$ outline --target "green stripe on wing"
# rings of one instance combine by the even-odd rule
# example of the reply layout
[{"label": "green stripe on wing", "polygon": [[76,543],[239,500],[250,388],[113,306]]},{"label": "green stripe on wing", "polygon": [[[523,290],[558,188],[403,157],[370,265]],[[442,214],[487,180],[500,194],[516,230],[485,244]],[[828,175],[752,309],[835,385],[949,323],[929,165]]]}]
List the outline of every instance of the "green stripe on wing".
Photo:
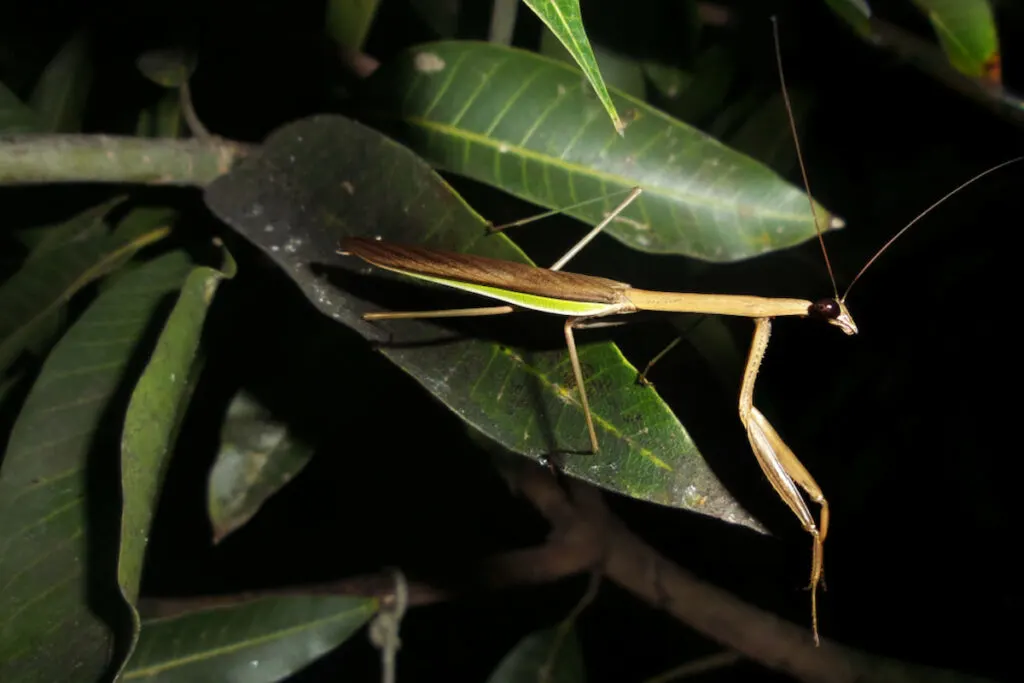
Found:
[{"label": "green stripe on wing", "polygon": [[435,277],[384,266],[378,263],[377,266],[411,277],[474,293],[521,307],[552,314],[568,316],[593,316],[604,315],[624,310],[624,306],[620,303],[592,302],[569,300],[523,293],[501,288]]}]

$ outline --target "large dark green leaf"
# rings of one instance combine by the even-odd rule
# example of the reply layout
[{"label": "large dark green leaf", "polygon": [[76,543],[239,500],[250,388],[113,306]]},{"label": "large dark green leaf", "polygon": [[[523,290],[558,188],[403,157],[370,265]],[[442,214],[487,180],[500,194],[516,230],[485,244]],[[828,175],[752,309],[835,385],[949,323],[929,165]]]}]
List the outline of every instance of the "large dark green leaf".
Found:
[{"label": "large dark green leaf", "polygon": [[122,505],[121,540],[118,568],[118,581],[123,595],[131,610],[134,629],[131,645],[135,644],[139,628],[139,618],[135,608],[150,525],[159,500],[161,486],[181,421],[187,408],[194,384],[190,382],[205,318],[219,283],[235,274],[235,263],[228,254],[225,272],[203,266],[195,268],[187,277],[178,299],[166,322],[149,361],[133,391],[125,417],[121,448]]},{"label": "large dark green leaf", "polygon": [[576,62],[589,82],[603,107],[611,118],[615,131],[622,134],[627,126],[618,113],[615,102],[608,91],[584,28],[580,11],[579,0],[523,0],[544,23],[563,45]]},{"label": "large dark green leaf", "polygon": [[90,40],[84,31],[73,36],[61,49],[46,67],[35,86],[30,99],[30,103],[45,131],[59,133],[78,132],[81,128],[82,117],[92,82],[92,65],[89,54]]},{"label": "large dark green leaf", "polygon": [[927,15],[951,64],[966,75],[999,83],[1000,59],[998,39],[993,12],[989,0],[913,0],[916,5]]},{"label": "large dark green leaf", "polygon": [[0,477],[0,680],[33,683],[94,681],[107,666],[112,640],[109,623],[123,613],[115,576],[118,497],[117,454],[125,400],[124,389],[133,383],[131,359],[149,349],[140,347],[164,300],[178,290],[192,266],[186,254],[173,252],[125,274],[98,296],[49,354],[12,430]]},{"label": "large dark green leaf", "polygon": [[[563,638],[559,628],[553,628],[531,634],[523,639],[508,653],[488,679],[486,683],[535,683],[539,681],[547,681],[551,683],[569,683],[585,681],[583,655],[575,629],[571,629]],[[546,672],[546,676],[541,676],[542,672]]]},{"label": "large dark green leaf", "polygon": [[303,469],[313,455],[313,447],[290,432],[287,425],[274,420],[269,410],[260,405],[255,398],[241,391],[231,402],[221,432],[221,445],[209,476],[207,508],[213,530],[214,542],[218,542],[252,518],[265,501]]},{"label": "large dark green leaf", "polygon": [[85,240],[71,238],[94,233],[94,226],[86,225],[84,231],[78,233],[79,221],[87,222],[105,208],[108,212],[119,200],[114,200],[73,219],[75,225],[70,228],[59,229],[51,238],[56,246],[45,249],[26,262],[23,267],[0,287],[0,369],[6,368],[33,339],[36,332],[81,288],[112,271],[143,247],[163,238],[170,233],[169,221],[171,214],[154,215],[152,221],[131,216],[125,218],[117,230]]},{"label": "large dark green leaf", "polygon": [[[609,233],[634,248],[652,252],[683,254],[711,261],[733,261],[794,245],[817,235],[806,195],[770,169],[684,123],[623,94],[612,94],[632,120],[624,139],[602,124],[603,111],[586,88],[579,72],[563,63],[519,50],[478,43],[446,42],[424,45],[404,53],[375,73],[368,87],[381,116],[399,119],[396,129],[413,149],[439,166],[495,186],[543,206],[561,210],[583,200],[605,197],[605,201],[566,210],[570,215],[596,225],[623,197],[607,195],[640,185],[645,193],[607,228]],[[824,228],[842,225],[819,206],[819,216]]]},{"label": "large dark green leaf", "polygon": [[[454,335],[449,328],[421,321],[365,322],[360,314],[379,309],[380,290],[363,261],[335,254],[341,236],[377,234],[389,239],[525,262],[525,255],[503,236],[486,236],[485,222],[415,155],[377,132],[338,116],[319,116],[286,126],[270,137],[260,151],[211,185],[204,197],[212,210],[274,259],[321,312],[352,327],[469,424],[512,451],[535,458],[588,449],[587,431],[568,357],[562,346],[561,321],[542,317],[535,324],[549,326],[551,346],[538,350]],[[612,343],[587,343],[583,337],[580,355],[601,447],[600,454],[565,457],[565,471],[591,482],[632,496],[756,526],[709,469],[683,426],[653,390],[636,385],[637,372]]]}]

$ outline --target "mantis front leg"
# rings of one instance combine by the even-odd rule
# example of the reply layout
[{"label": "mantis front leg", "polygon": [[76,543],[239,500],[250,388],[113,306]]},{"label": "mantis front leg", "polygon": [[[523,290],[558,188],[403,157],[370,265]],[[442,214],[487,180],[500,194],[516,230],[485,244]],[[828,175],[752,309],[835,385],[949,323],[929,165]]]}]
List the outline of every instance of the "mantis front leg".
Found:
[{"label": "mantis front leg", "polygon": [[[818,584],[822,581],[823,565],[823,543],[827,534],[829,518],[828,504],[821,490],[811,475],[781,438],[770,423],[753,404],[753,392],[760,365],[766,351],[771,331],[771,318],[757,318],[755,322],[755,332],[744,373],[739,402],[739,415],[746,429],[751,446],[761,468],[777,493],[796,515],[804,529],[813,537],[812,565],[809,589],[812,595],[812,629],[815,642],[819,643],[816,598]],[[816,523],[797,487],[804,489],[812,501],[821,505],[820,528]]]}]

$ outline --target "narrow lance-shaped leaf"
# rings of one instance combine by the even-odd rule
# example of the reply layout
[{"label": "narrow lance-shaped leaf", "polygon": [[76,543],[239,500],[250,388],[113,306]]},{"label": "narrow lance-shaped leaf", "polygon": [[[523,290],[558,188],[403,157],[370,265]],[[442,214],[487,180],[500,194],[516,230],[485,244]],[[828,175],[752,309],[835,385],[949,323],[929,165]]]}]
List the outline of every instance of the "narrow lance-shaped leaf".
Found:
[{"label": "narrow lance-shaped leaf", "polygon": [[261,598],[235,605],[219,607],[173,616],[144,619],[138,645],[120,680],[153,683],[194,683],[230,681],[243,681],[247,683],[267,683],[283,681],[321,656],[343,643],[361,628],[379,608],[375,599],[332,596],[290,596]]},{"label": "narrow lance-shaped leaf", "polygon": [[224,272],[204,266],[195,268],[187,277],[175,305],[164,326],[151,357],[132,393],[125,418],[121,449],[122,508],[118,580],[122,593],[131,611],[133,630],[130,648],[134,647],[139,629],[139,618],[135,607],[142,575],[142,565],[151,522],[157,506],[164,473],[168,465],[179,426],[187,408],[193,385],[190,380],[206,315],[219,284],[223,279],[233,277],[236,269],[233,259],[225,252],[227,260]]},{"label": "narrow lance-shaped leaf", "polygon": [[[569,360],[562,344],[561,320],[543,318],[537,325],[549,324],[551,345],[543,349],[454,334],[448,326],[422,321],[363,321],[360,314],[379,309],[388,290],[363,262],[335,254],[342,236],[376,234],[390,240],[525,262],[525,255],[503,236],[486,236],[485,222],[415,155],[377,132],[339,116],[318,116],[288,125],[268,138],[261,150],[210,186],[204,198],[214,212],[269,255],[321,312],[353,328],[466,422],[511,451],[535,458],[587,449],[589,440]],[[704,461],[686,430],[654,391],[636,384],[637,371],[613,344],[583,342],[580,355],[601,448],[597,454],[559,459],[566,472],[595,484],[642,499],[688,509],[757,528],[757,523],[734,501]],[[430,294],[408,284],[406,295]],[[415,308],[439,308],[429,298]],[[408,301],[391,304],[407,309]]]},{"label": "narrow lance-shaped leaf", "polygon": [[34,88],[30,100],[31,107],[36,113],[42,126],[47,132],[62,133],[71,133],[80,131],[82,118],[92,82],[92,66],[89,53],[90,41],[87,33],[83,31],[75,34],[60,50],[45,68]]},{"label": "narrow lance-shaped leaf", "polygon": [[[646,86],[641,62],[619,54],[598,44],[593,44],[594,57],[606,84],[637,99],[644,100],[646,95]],[[572,55],[549,29],[542,33],[539,50],[540,54],[569,63],[575,63]]]},{"label": "narrow lance-shaped leaf", "polygon": [[71,218],[58,223],[19,230],[16,234],[18,241],[29,250],[28,260],[34,259],[55,249],[73,242],[83,241],[103,235],[109,230],[105,220],[108,214],[127,199],[127,195],[121,195],[90,208]]},{"label": "narrow lance-shaped leaf", "polygon": [[133,382],[131,361],[136,354],[148,352],[146,334],[166,297],[176,292],[192,265],[185,253],[175,252],[141,265],[101,292],[52,350],[24,404],[9,438],[0,477],[0,680],[24,683],[93,683],[106,668],[113,638],[108,627],[124,616],[115,576],[119,499],[116,461],[125,402],[122,389]]},{"label": "narrow lance-shaped leaf", "polygon": [[950,62],[956,69],[969,76],[981,78],[994,84],[1001,84],[1001,60],[994,16],[989,0],[913,0],[929,19]]},{"label": "narrow lance-shaped leaf", "polygon": [[167,236],[170,231],[169,220],[172,214],[165,213],[156,216],[153,222],[136,223],[134,219],[126,218],[122,223],[124,229],[83,241],[72,241],[45,251],[29,261],[0,287],[0,369],[7,367],[32,340],[37,329],[45,324],[72,296],[86,285],[107,274],[124,262],[140,249]]},{"label": "narrow lance-shaped leaf", "polygon": [[[602,110],[585,88],[578,71],[565,64],[524,51],[478,43],[446,42],[423,45],[400,55],[375,73],[367,87],[384,124],[398,118],[395,129],[414,150],[440,167],[495,186],[534,203],[566,212],[595,226],[631,188],[640,186],[644,192],[606,231],[632,248],[650,252],[683,254],[708,261],[734,261],[794,245],[817,236],[806,193],[754,159],[729,148],[699,130],[623,94],[612,93],[634,119],[624,139],[601,125]],[[838,227],[843,223],[818,206],[822,229]],[[605,201],[572,207],[582,201],[601,198]]]},{"label": "narrow lance-shaped leaf", "polygon": [[144,137],[153,137],[176,138],[181,137],[182,129],[182,120],[181,99],[179,93],[175,90],[168,89],[157,101],[144,109],[140,110],[136,126],[136,135]]},{"label": "narrow lance-shaped leaf", "polygon": [[871,39],[872,33],[870,21],[872,13],[866,0],[825,0],[826,4],[839,16],[844,20],[859,34],[863,37]]},{"label": "narrow lance-shaped leaf", "polygon": [[586,77],[607,113],[611,118],[615,131],[622,136],[627,125],[620,117],[615,104],[606,87],[588,38],[584,29],[578,0],[523,0],[559,40],[575,60]]},{"label": "narrow lance-shaped leaf", "polygon": [[[89,209],[62,223],[25,229],[19,232],[18,240],[31,250],[25,260],[26,265],[52,254],[53,250],[74,244],[80,244],[103,237],[109,230],[105,219],[108,213],[126,200],[126,196],[119,196]],[[66,318],[66,301],[55,306],[49,306],[42,316],[34,319],[21,337],[21,344],[28,353],[43,356],[61,332]],[[20,349],[9,349],[7,359],[0,359],[0,366],[9,362]],[[0,287],[0,301],[10,294],[6,284]]]}]

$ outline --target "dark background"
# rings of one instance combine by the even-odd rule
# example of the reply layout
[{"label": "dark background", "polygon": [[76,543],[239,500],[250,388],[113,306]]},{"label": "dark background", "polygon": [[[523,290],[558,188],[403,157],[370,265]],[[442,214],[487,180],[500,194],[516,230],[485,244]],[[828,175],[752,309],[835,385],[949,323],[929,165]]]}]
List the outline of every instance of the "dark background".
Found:
[{"label": "dark background", "polygon": [[[833,507],[820,626],[825,637],[881,655],[1009,680],[1021,600],[1014,543],[1018,451],[1016,301],[1024,163],[992,175],[939,208],[895,246],[855,288],[848,303],[862,333],[853,338],[799,321],[779,322],[759,384],[758,403],[815,476]],[[142,595],[181,596],[323,581],[398,565],[414,576],[439,577],[491,553],[542,542],[546,526],[527,504],[512,495],[454,416],[348,330],[318,315],[289,280],[238,240],[241,274],[223,285],[208,323],[206,372],[183,431],[152,537]],[[787,81],[815,98],[801,138],[814,195],[849,225],[826,239],[841,290],[872,251],[939,196],[986,167],[1024,153],[1021,129],[892,57],[861,42],[820,2],[730,2],[739,24],[709,37],[731,42],[743,56],[743,79],[775,88],[769,13],[779,14]],[[186,39],[200,48],[194,83],[196,108],[208,127],[225,137],[256,141],[286,122],[310,113],[348,108],[330,96],[331,87],[345,82],[323,29],[321,3],[275,2],[78,3],[38,2],[2,9],[3,80],[16,90],[29,86],[43,64],[74,29],[89,21],[101,35],[89,130],[115,130],[129,124],[137,106],[160,95],[131,66],[138,51]],[[609,496],[613,507],[635,531],[683,566],[766,610],[806,623],[809,542],[755,466],[736,414],[735,394],[725,392],[685,344],[656,369],[655,382],[715,465],[730,472],[740,498],[774,531],[770,538],[702,517]],[[586,588],[584,577],[554,585],[414,610],[402,625],[401,681],[482,680],[519,638],[564,616]],[[243,529],[213,549],[205,516],[206,477],[226,403],[241,385],[251,389],[321,447],[312,463]],[[719,649],[691,631],[607,583],[579,625],[590,681],[634,681]],[[573,270],[627,280],[640,287],[817,297],[831,294],[816,243],[751,262],[708,268],[698,284],[673,279],[681,259],[641,255],[603,237],[574,263]],[[592,39],[636,57],[671,49],[679,23],[649,20],[675,3],[590,3],[583,8]],[[16,223],[66,216],[110,189],[47,188],[0,192]],[[400,0],[385,0],[366,50],[382,61],[412,43],[437,38]],[[303,681],[376,679],[377,655],[362,634],[297,677]],[[676,334],[667,321],[618,329],[613,336],[640,367]],[[1005,83],[1011,91],[1022,82],[1021,11],[999,7]],[[464,180],[455,183],[479,212],[496,221],[522,217],[535,209]],[[539,263],[553,259],[583,228],[567,219],[562,243],[555,227],[514,236]],[[194,230],[228,232],[204,211],[197,191],[153,193],[192,212]],[[749,663],[698,678],[703,680],[785,680]],[[892,2],[888,17],[927,37],[929,28],[908,2]],[[462,17],[459,38],[485,38],[487,11],[484,6]],[[540,26],[523,7],[515,43],[534,48]],[[549,326],[552,346],[560,342],[559,322],[535,321]],[[746,345],[750,322],[738,321],[733,328]],[[635,11],[632,24],[620,15],[622,4]]]}]

